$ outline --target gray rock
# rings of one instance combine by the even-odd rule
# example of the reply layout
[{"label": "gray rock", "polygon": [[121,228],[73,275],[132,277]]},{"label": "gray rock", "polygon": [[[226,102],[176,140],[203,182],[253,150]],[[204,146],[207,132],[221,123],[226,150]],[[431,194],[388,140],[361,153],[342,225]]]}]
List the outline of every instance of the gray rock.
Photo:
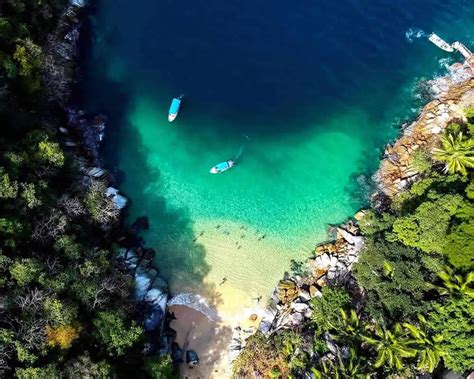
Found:
[{"label": "gray rock", "polygon": [[324,269],[328,268],[331,264],[331,257],[327,254],[326,253],[319,256],[314,259],[314,265],[320,268]]},{"label": "gray rock", "polygon": [[70,4],[77,7],[81,8],[86,6],[87,2],[86,0],[70,0]]},{"label": "gray rock", "polygon": [[344,229],[340,228],[338,228],[338,232],[342,237],[342,238],[350,244],[353,245],[357,246],[361,244],[363,240],[363,237],[361,236],[356,236],[350,233]]},{"label": "gray rock", "polygon": [[128,199],[118,193],[118,190],[112,187],[108,187],[106,191],[106,196],[111,197],[114,202],[117,209],[122,209],[127,205],[128,201]]},{"label": "gray rock", "polygon": [[292,302],[290,308],[296,312],[304,313],[309,308],[308,304],[304,303],[298,303]]},{"label": "gray rock", "polygon": [[300,313],[293,313],[290,317],[292,325],[294,326],[298,326],[304,323],[305,319],[303,315]]},{"label": "gray rock", "polygon": [[307,291],[303,289],[300,289],[299,294],[299,298],[302,302],[306,302],[310,301],[311,297],[310,293]]},{"label": "gray rock", "polygon": [[92,167],[86,172],[88,176],[89,175],[92,176],[96,178],[99,178],[105,175],[106,174],[106,170],[102,169],[98,167]]},{"label": "gray rock", "polygon": [[292,316],[291,314],[287,312],[287,313],[280,315],[276,320],[274,329],[279,329],[285,327],[286,327],[292,324]]},{"label": "gray rock", "polygon": [[327,276],[327,280],[329,280],[330,281],[335,279],[338,275],[338,274],[337,270],[330,270],[329,272],[328,270]]},{"label": "gray rock", "polygon": [[259,331],[260,331],[265,334],[270,332],[272,326],[272,322],[267,321],[263,320],[260,323],[259,327]]},{"label": "gray rock", "polygon": [[269,332],[274,321],[278,313],[278,309],[276,307],[270,306],[264,310],[262,317],[262,319],[259,326],[259,330],[264,333],[268,333]]}]

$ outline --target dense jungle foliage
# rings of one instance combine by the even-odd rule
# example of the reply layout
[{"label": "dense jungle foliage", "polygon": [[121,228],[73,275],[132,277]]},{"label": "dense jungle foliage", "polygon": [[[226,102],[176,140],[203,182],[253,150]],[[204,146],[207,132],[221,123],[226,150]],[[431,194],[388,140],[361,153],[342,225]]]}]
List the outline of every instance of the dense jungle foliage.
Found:
[{"label": "dense jungle foliage", "polygon": [[105,183],[89,179],[79,174],[75,161],[78,157],[63,148],[57,136],[58,128],[65,125],[65,116],[58,106],[47,102],[42,74],[46,63],[43,49],[67,4],[66,0],[9,0],[0,2],[0,119],[2,131],[0,137],[0,377],[15,377],[29,379],[131,377],[167,377],[171,367],[168,359],[149,359],[144,362],[144,329],[134,321],[135,311],[131,293],[132,277],[115,266],[113,257],[113,237],[118,227],[118,212],[111,199],[104,196]]}]

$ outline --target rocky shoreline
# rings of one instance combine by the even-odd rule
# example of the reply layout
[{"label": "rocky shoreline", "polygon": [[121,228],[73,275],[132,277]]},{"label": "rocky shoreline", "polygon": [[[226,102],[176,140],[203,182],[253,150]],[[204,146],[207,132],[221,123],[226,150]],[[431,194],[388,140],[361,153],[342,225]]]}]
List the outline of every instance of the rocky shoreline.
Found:
[{"label": "rocky shoreline", "polygon": [[[421,173],[415,171],[412,165],[415,151],[421,147],[430,149],[439,144],[439,138],[448,124],[454,120],[465,120],[464,109],[474,104],[474,72],[471,61],[462,63],[456,63],[449,68],[448,75],[429,81],[428,85],[433,99],[425,105],[418,118],[406,128],[394,144],[388,145],[382,158],[379,169],[374,176],[377,186],[376,192],[372,196],[372,206],[379,209],[421,177]],[[305,262],[299,275],[287,275],[278,283],[264,312],[259,328],[262,333],[270,335],[282,329],[301,329],[312,316],[311,299],[322,296],[321,289],[327,285],[345,285],[357,292],[359,288],[351,274],[352,265],[357,262],[359,253],[364,248],[364,239],[356,223],[364,217],[366,211],[360,210],[352,219],[341,225],[330,228],[330,233],[335,237],[330,241],[316,246],[313,256]],[[230,353],[235,359],[244,347],[246,336],[241,336],[231,347]]]},{"label": "rocky shoreline", "polygon": [[464,109],[474,102],[474,87],[473,70],[468,61],[463,64],[457,63],[451,66],[447,76],[431,80],[429,84],[434,99],[425,106],[417,119],[404,130],[402,136],[392,145],[387,146],[378,171],[375,175],[375,180],[378,185],[379,191],[391,199],[407,188],[421,175],[412,165],[415,151],[421,148],[430,149],[436,146],[439,142],[439,137],[449,123],[456,119],[465,121]]},{"label": "rocky shoreline", "polygon": [[[104,166],[99,153],[100,145],[104,137],[107,119],[104,115],[87,113],[71,103],[71,96],[77,81],[77,71],[79,56],[79,47],[82,19],[85,13],[86,1],[70,0],[69,4],[60,17],[57,28],[49,37],[45,51],[46,66],[43,75],[48,102],[60,108],[60,112],[66,116],[66,126],[57,126],[64,146],[74,157],[74,162],[80,177],[78,181],[86,186],[96,179],[106,184],[105,196],[111,198],[120,215],[129,201],[113,186],[114,178]],[[166,322],[166,306],[169,296],[167,283],[159,276],[157,268],[153,265],[154,251],[142,246],[142,241],[137,235],[141,229],[148,228],[146,216],[139,219],[127,230],[122,229],[119,217],[119,225],[112,223],[103,227],[119,245],[116,258],[118,267],[132,277],[135,284],[134,299],[140,316],[138,321],[144,326],[148,337],[147,355],[170,352],[172,332]]]}]

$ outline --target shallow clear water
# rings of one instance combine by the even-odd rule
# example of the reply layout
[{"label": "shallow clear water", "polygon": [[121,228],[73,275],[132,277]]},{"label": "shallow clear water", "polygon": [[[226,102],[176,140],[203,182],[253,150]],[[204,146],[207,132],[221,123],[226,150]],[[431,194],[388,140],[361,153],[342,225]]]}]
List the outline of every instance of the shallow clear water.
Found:
[{"label": "shallow clear water", "polygon": [[[413,116],[420,103],[412,93],[417,79],[443,73],[443,63],[459,58],[440,51],[428,42],[421,31],[435,31],[447,39],[458,39],[468,45],[474,43],[474,8],[468,1],[371,1],[369,6],[355,0],[328,2],[275,0],[271,2],[255,0],[162,1],[146,0],[138,3],[119,0],[113,2],[99,1],[91,16],[93,34],[89,46],[82,100],[88,109],[108,113],[109,119],[105,148],[108,166],[116,169],[121,182],[121,189],[132,201],[129,220],[146,213],[152,226],[144,235],[146,243],[157,250],[157,263],[175,291],[211,292],[225,276],[234,296],[268,293],[293,259],[302,260],[309,255],[315,244],[325,239],[328,224],[340,222],[367,202],[368,180],[375,170],[384,144],[393,139],[402,120]],[[168,124],[167,113],[172,96],[186,94],[180,114],[174,123]],[[209,175],[209,169],[217,163],[238,156],[237,167],[220,175]]]}]

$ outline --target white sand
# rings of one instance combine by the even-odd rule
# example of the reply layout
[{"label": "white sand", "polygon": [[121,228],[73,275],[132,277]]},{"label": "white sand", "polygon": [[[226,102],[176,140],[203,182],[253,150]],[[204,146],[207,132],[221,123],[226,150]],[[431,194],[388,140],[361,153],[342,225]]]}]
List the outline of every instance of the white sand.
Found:
[{"label": "white sand", "polygon": [[[255,321],[249,320],[252,314],[261,315],[271,292],[287,268],[282,265],[282,260],[289,263],[290,257],[282,257],[284,250],[281,246],[279,236],[267,234],[263,231],[252,230],[250,227],[221,221],[212,220],[207,222],[199,221],[195,226],[195,234],[199,236],[196,242],[202,245],[206,252],[206,260],[211,268],[201,287],[200,295],[206,298],[211,306],[216,309],[221,319],[221,322],[212,322],[199,312],[184,306],[172,306],[169,310],[174,312],[177,318],[170,324],[178,333],[176,342],[183,348],[196,351],[200,358],[200,365],[190,370],[185,363],[181,365],[181,377],[192,379],[205,379],[210,378],[223,379],[231,377],[231,363],[229,355],[229,345],[233,337],[240,333],[234,328],[240,327],[243,331],[258,327],[260,317]],[[172,287],[174,295],[187,289]],[[276,259],[269,259],[274,254]],[[205,234],[199,234],[203,229]],[[302,257],[308,255],[302,252]]]},{"label": "white sand", "polygon": [[175,314],[176,320],[172,321],[171,327],[177,331],[177,336],[176,341],[184,350],[195,350],[201,360],[197,367],[191,368],[185,363],[181,364],[180,369],[181,378],[196,379],[203,379],[212,378],[221,379],[230,378],[231,375],[232,365],[229,354],[229,346],[233,338],[239,335],[237,327],[248,330],[257,328],[260,319],[254,321],[250,320],[250,315],[254,313],[260,314],[262,311],[255,306],[250,308],[244,308],[239,314],[235,313],[226,313],[229,317],[223,317],[220,322],[211,321],[205,316],[199,312],[185,306],[172,306],[169,310]]}]

